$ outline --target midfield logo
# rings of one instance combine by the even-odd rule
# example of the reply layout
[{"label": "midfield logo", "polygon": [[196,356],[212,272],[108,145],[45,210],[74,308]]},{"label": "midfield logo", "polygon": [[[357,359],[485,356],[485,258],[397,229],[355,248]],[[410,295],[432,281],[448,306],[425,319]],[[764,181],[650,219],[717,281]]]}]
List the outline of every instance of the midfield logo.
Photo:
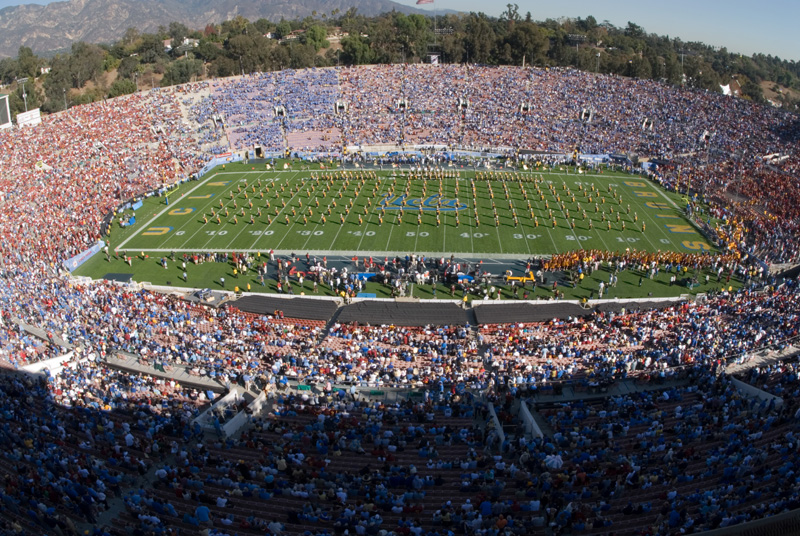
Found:
[{"label": "midfield logo", "polygon": [[432,195],[425,198],[408,197],[404,195],[392,197],[392,194],[386,193],[377,206],[390,210],[413,209],[421,209],[424,211],[433,211],[440,210],[441,212],[462,210],[467,208],[466,204],[458,202],[458,199],[451,199],[437,195]]}]

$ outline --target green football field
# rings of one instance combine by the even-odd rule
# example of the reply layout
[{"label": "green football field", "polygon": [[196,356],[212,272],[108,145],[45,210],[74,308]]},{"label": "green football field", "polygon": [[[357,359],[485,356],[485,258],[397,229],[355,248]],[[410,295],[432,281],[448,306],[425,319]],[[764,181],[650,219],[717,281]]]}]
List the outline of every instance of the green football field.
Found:
[{"label": "green football field", "polygon": [[[189,262],[184,274],[183,254],[251,251],[261,261],[271,249],[278,255],[323,256],[352,267],[351,256],[373,256],[377,259],[415,254],[485,260],[484,268],[498,275],[508,268],[518,275],[525,267],[524,259],[580,249],[672,251],[687,252],[715,251],[683,216],[681,199],[642,178],[625,174],[576,174],[574,170],[555,172],[484,172],[448,170],[442,176],[409,175],[409,171],[265,170],[250,165],[230,164],[171,192],[168,204],[164,196],[147,198],[136,212],[136,223],[122,228],[118,222],[132,216],[130,209],[117,215],[108,238],[110,257],[98,253],[74,273],[95,278],[128,278],[166,286],[269,292],[278,291],[273,267],[264,281],[254,271],[238,275],[230,262]],[[618,286],[605,297],[659,297],[713,291],[741,284],[735,280],[717,281],[710,272],[694,274],[699,283],[690,289],[669,284],[670,273],[662,272],[652,280],[637,271],[623,271]],[[567,299],[591,298],[609,274],[600,269],[579,285],[559,287]],[[460,299],[447,286],[411,285],[410,294],[419,298]],[[315,290],[311,281],[294,280],[295,293],[331,295],[333,290],[323,286]],[[365,291],[389,298],[389,286],[368,281]],[[555,292],[548,286],[532,291],[531,299],[553,298]],[[501,297],[516,299],[513,287],[501,285]]]},{"label": "green football field", "polygon": [[237,163],[213,171],[198,181],[188,182],[171,194],[167,205],[164,197],[149,198],[136,213],[137,224],[123,229],[115,221],[110,239],[111,247],[134,255],[144,252],[157,257],[170,253],[221,251],[329,254],[379,255],[408,253],[502,258],[547,255],[579,249],[672,251],[689,252],[714,250],[683,215],[681,198],[640,177],[616,174],[578,174],[574,172],[483,172],[447,170],[434,175],[404,170],[380,171],[267,170]]}]

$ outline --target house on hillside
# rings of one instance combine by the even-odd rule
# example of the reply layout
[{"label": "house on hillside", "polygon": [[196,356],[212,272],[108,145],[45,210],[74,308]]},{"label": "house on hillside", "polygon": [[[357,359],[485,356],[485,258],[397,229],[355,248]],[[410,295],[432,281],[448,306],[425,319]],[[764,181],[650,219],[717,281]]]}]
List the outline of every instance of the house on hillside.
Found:
[{"label": "house on hillside", "polygon": [[296,40],[300,38],[305,32],[306,31],[302,29],[298,29],[293,31],[286,36],[284,40]]},{"label": "house on hillside", "polygon": [[[183,48],[187,49],[194,48],[199,46],[199,40],[186,37],[183,40],[177,48]],[[172,38],[163,40],[164,51],[167,53],[171,52],[173,49]]]}]

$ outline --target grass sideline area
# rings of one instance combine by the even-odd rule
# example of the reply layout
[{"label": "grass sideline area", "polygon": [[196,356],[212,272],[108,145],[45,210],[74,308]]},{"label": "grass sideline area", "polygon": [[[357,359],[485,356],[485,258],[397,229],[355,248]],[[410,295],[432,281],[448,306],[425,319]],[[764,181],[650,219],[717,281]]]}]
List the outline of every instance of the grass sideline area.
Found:
[{"label": "grass sideline area", "polygon": [[[379,260],[412,253],[437,257],[525,259],[581,249],[698,252],[715,250],[682,213],[682,198],[637,175],[608,172],[577,173],[575,168],[533,171],[481,171],[447,168],[442,171],[309,169],[272,170],[263,165],[231,164],[215,169],[198,181],[189,181],[166,197],[149,197],[136,212],[136,224],[122,228],[119,223],[131,214],[118,214],[109,237],[111,258],[99,253],[75,272],[96,279],[110,273],[130,273],[135,280],[177,286],[219,288],[220,276],[228,279],[227,289],[274,292],[277,281],[268,277],[262,286],[259,277],[233,274],[231,264],[210,262],[190,266],[183,282],[182,255],[206,252],[251,252],[257,259],[274,249],[278,254],[372,256]],[[673,296],[690,290],[669,285],[669,274],[660,273],[653,281],[627,270],[609,297]],[[559,288],[566,298],[590,298],[600,281],[608,282],[608,274],[600,270],[572,289],[562,277]],[[691,292],[707,292],[721,288],[714,275],[706,286],[703,274],[694,274],[700,283]],[[390,291],[381,284],[368,283],[365,291],[388,297]],[[412,287],[412,296],[433,298],[432,287]],[[552,290],[540,286],[529,298],[552,298]],[[451,288],[439,285],[436,298],[451,298]],[[310,281],[293,289],[294,294],[313,291]],[[510,288],[499,288],[500,297],[513,298]]]}]

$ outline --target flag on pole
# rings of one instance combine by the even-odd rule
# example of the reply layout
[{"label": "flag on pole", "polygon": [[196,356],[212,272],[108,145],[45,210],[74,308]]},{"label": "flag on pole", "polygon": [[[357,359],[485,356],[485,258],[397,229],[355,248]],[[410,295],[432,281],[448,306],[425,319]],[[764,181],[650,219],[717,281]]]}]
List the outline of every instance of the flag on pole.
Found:
[{"label": "flag on pole", "polygon": [[425,4],[430,4],[434,3],[434,0],[417,0],[416,4],[418,5]]}]

